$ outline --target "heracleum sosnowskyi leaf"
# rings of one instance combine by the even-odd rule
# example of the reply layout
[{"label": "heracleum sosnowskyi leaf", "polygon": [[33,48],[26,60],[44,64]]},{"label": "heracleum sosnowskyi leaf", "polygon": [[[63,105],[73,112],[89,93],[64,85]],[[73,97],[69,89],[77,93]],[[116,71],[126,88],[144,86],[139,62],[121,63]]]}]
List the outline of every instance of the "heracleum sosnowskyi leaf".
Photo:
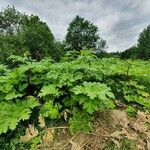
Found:
[{"label": "heracleum sosnowskyi leaf", "polygon": [[47,85],[43,87],[42,88],[40,93],[39,94],[40,97],[43,97],[47,95],[58,95],[59,93],[59,92],[55,85],[51,84]]},{"label": "heracleum sosnowskyi leaf", "polygon": [[97,98],[106,99],[106,95],[110,98],[114,98],[114,96],[112,92],[111,94],[111,89],[109,87],[108,88],[106,84],[104,84],[93,82],[94,83],[88,82],[83,82],[83,85],[74,87],[73,89],[73,93],[74,91],[75,95],[82,94],[88,95],[87,96],[91,99]]},{"label": "heracleum sosnowskyi leaf", "polygon": [[128,95],[124,97],[126,98],[125,99],[129,102],[134,102],[144,107],[149,109],[150,111],[150,99],[149,98],[145,98],[141,96],[137,95]]},{"label": "heracleum sosnowskyi leaf", "polygon": [[92,130],[91,122],[89,121],[91,121],[91,117],[90,116],[87,112],[76,109],[77,110],[73,110],[73,117],[69,119],[69,123],[70,127],[69,127],[72,134],[77,134],[75,133],[83,132],[87,133]]},{"label": "heracleum sosnowskyi leaf", "polygon": [[78,86],[76,86],[71,90],[73,91],[76,96],[77,94],[77,96],[73,98],[80,103],[78,104],[82,104],[84,109],[89,113],[91,114],[96,111],[103,109],[112,108],[114,107],[112,100],[114,97],[113,93],[112,93],[110,88],[105,84],[98,83],[94,82],[93,83],[89,82],[83,82],[83,84]]},{"label": "heracleum sosnowskyi leaf", "polygon": [[60,116],[59,111],[59,105],[58,107],[59,103],[58,105],[53,103],[53,101],[49,101],[45,102],[45,103],[42,107],[41,111],[41,115],[46,118],[55,119],[56,119]]},{"label": "heracleum sosnowskyi leaf", "polygon": [[5,102],[0,102],[0,109],[1,107],[0,112],[0,134],[2,133],[6,133],[10,128],[10,130],[14,130],[18,124],[21,120],[25,120],[29,119],[30,115],[32,111],[30,110],[39,105],[38,101],[32,96],[29,96],[25,101],[21,101],[18,99],[15,104],[11,101]]}]

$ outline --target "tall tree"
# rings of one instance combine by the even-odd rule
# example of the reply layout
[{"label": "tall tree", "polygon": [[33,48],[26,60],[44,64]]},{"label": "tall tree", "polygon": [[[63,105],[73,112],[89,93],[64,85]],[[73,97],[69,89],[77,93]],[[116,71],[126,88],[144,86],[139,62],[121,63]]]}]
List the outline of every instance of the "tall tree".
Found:
[{"label": "tall tree", "polygon": [[150,25],[148,25],[147,28],[144,29],[140,34],[138,40],[138,45],[137,43],[138,48],[138,52],[139,58],[146,59],[146,60],[150,59]]},{"label": "tall tree", "polygon": [[18,30],[21,23],[22,18],[24,15],[17,11],[14,6],[12,7],[8,6],[6,9],[2,9],[0,12],[0,55],[0,61],[1,63],[5,62],[7,57],[16,52],[18,52],[18,50],[16,46],[21,45],[17,42],[19,42],[16,38],[16,33]]},{"label": "tall tree", "polygon": [[24,46],[30,53],[32,57],[33,58],[39,60],[46,56],[49,56],[54,48],[54,37],[51,31],[47,25],[47,24],[41,21],[40,20],[38,16],[31,15],[30,17],[25,17],[22,22],[22,25],[21,25],[19,30],[17,34],[17,35],[21,41]]},{"label": "tall tree", "polygon": [[77,15],[69,25],[68,29],[67,29],[66,42],[69,46],[70,44],[70,48],[74,50],[79,51],[84,47],[88,48],[91,49],[89,48],[94,48],[96,47],[96,43],[100,37],[99,36],[98,31],[98,27],[96,26],[92,23],[87,20],[84,20],[86,19],[80,17]]},{"label": "tall tree", "polygon": [[8,6],[7,8],[1,11],[0,12],[0,33],[11,34],[13,34],[18,28],[21,22],[23,15],[24,14],[22,14],[16,10],[14,6],[12,7]]},{"label": "tall tree", "polygon": [[24,53],[29,52],[28,54],[33,58],[39,60],[40,60],[45,57],[49,57],[50,56],[57,61],[60,59],[59,51],[57,45],[54,41],[54,37],[51,31],[46,23],[42,22],[38,16],[31,15],[31,16],[26,15],[21,13],[16,10],[14,6],[9,8],[9,6],[5,9],[0,11],[0,54],[1,52],[0,58],[0,62],[5,62],[7,58],[8,57],[13,54],[17,55],[24,56]]},{"label": "tall tree", "polygon": [[137,46],[133,46],[127,49],[121,53],[121,58],[126,59],[130,59],[128,58],[135,59],[139,57],[138,54],[139,56],[139,54]]}]

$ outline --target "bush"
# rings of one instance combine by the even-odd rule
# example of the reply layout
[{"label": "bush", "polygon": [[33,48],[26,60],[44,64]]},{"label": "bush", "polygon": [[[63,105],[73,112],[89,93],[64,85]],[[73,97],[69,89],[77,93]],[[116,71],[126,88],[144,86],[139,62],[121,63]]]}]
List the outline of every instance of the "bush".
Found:
[{"label": "bush", "polygon": [[88,52],[84,51],[75,61],[63,61],[59,63],[55,63],[50,60],[43,60],[39,62],[16,58],[18,60],[22,60],[22,64],[16,65],[16,61],[12,61],[12,67],[15,62],[15,67],[11,69],[7,69],[5,66],[1,66],[0,89],[0,105],[2,109],[0,111],[0,133],[7,133],[11,131],[20,128],[20,124],[27,126],[28,123],[37,124],[38,116],[42,116],[47,120],[51,121],[60,119],[69,122],[70,130],[72,134],[80,132],[91,132],[91,122],[93,114],[102,110],[115,108],[116,100],[120,100],[127,105],[133,104],[141,109],[150,110],[149,92],[146,86],[139,81],[141,77],[144,78],[149,75],[150,69],[149,62],[143,61],[124,61],[117,58],[107,58],[99,59],[94,57]]}]

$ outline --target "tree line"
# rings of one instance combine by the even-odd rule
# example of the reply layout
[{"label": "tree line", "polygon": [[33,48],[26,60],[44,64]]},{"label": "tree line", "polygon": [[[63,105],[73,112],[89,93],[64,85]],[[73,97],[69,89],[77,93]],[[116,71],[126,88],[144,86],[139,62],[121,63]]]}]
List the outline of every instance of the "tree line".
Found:
[{"label": "tree line", "polygon": [[121,53],[121,58],[127,58],[138,59],[142,59],[146,60],[150,59],[150,25],[148,25],[139,35],[137,42],[137,43],[138,44],[133,46]]},{"label": "tree line", "polygon": [[35,15],[28,15],[20,12],[16,10],[14,6],[12,7],[8,6],[8,7],[0,11],[0,54],[1,52],[0,58],[0,62],[3,63],[7,62],[7,58],[12,55],[24,56],[29,57],[38,61],[46,57],[51,57],[57,62],[59,62],[62,56],[68,51],[70,51],[78,53],[84,48],[91,50],[97,57],[112,57],[116,56],[127,59],[129,58],[136,59],[143,59],[148,60],[150,57],[150,25],[141,32],[137,41],[137,45],[130,48],[121,53],[117,52],[117,53],[106,53],[107,45],[106,41],[100,36],[98,27],[89,21],[77,15],[72,21],[69,25],[65,39],[61,42],[56,40],[50,28],[45,22],[41,21],[39,17]]}]

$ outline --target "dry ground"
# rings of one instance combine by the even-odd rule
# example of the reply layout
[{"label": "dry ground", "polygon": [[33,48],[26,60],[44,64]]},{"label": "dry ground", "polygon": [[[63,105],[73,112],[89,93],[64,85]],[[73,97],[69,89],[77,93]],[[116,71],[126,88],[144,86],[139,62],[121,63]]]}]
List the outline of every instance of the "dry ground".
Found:
[{"label": "dry ground", "polygon": [[[96,114],[93,123],[94,129],[93,127],[93,132],[89,134],[82,133],[74,135],[75,136],[70,135],[69,131],[70,130],[66,127],[46,128],[44,136],[40,139],[42,140],[42,144],[38,145],[37,148],[39,150],[100,150],[104,149],[109,150],[150,150],[150,114],[144,112],[138,111],[137,114],[136,118],[132,118],[127,115],[124,110],[113,109],[115,110],[111,110]],[[33,127],[30,126],[30,128],[34,128],[33,130],[34,134],[38,135],[38,134],[37,130]],[[31,131],[28,131],[25,136],[22,137],[22,139],[26,138],[27,134]],[[44,122],[41,121],[41,126],[43,125],[44,128]],[[32,138],[32,135],[30,134],[30,138]]]}]

